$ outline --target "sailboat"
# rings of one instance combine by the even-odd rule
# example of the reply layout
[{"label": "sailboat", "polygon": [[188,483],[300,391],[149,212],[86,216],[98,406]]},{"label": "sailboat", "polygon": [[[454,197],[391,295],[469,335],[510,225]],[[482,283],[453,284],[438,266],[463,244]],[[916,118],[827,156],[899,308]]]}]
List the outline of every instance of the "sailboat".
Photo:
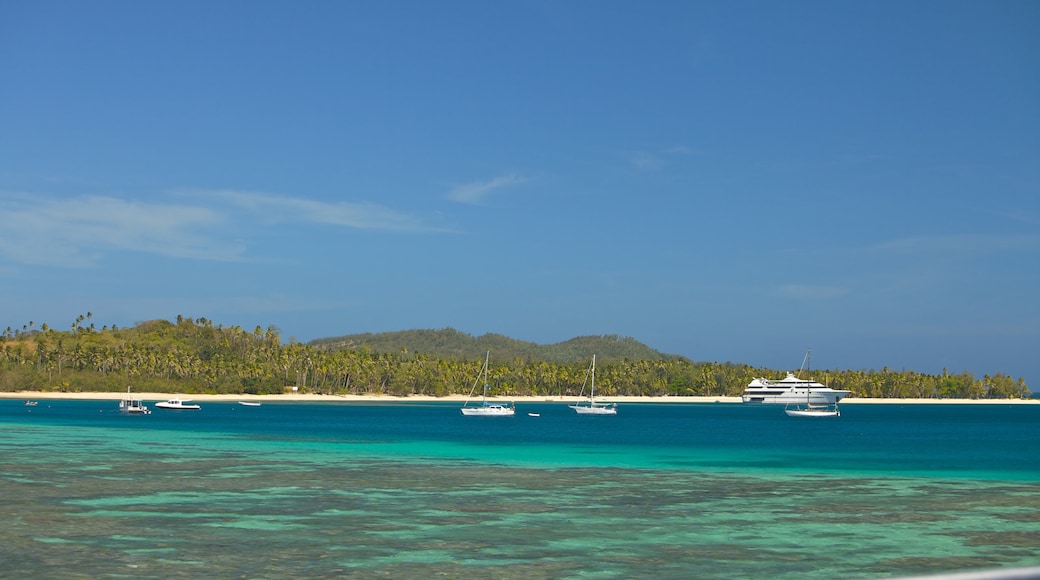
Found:
[{"label": "sailboat", "polygon": [[579,414],[604,415],[617,415],[617,403],[595,403],[595,355],[593,355],[592,362],[587,372],[585,382],[582,387],[579,397],[584,394],[585,386],[591,381],[590,395],[587,401],[580,400],[569,407]]},{"label": "sailboat", "polygon": [[[515,416],[515,407],[512,405],[507,405],[496,403],[489,403],[487,400],[487,392],[489,387],[488,378],[488,371],[490,351],[488,351],[482,369],[475,382],[469,396],[461,409],[462,414],[466,416]],[[482,377],[483,381],[483,391],[482,402],[480,406],[469,406],[470,399]]]},{"label": "sailboat", "polygon": [[835,405],[807,405],[803,407],[785,408],[785,413],[789,416],[814,417],[835,417],[840,416],[840,411],[836,403]]},{"label": "sailboat", "polygon": [[[837,400],[828,405],[813,404],[810,402],[812,397],[811,388],[812,382],[806,381],[806,401],[804,405],[797,404],[792,407],[791,404],[785,405],[785,412],[788,416],[809,417],[835,417],[840,416]],[[807,351],[804,363],[808,373],[811,349]]]}]

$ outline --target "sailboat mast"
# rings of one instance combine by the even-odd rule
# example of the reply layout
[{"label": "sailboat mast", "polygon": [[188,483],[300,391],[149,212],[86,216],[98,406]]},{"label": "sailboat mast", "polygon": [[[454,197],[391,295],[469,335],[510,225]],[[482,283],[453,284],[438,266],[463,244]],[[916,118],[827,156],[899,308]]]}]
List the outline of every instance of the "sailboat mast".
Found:
[{"label": "sailboat mast", "polygon": [[811,404],[811,348],[807,349],[806,359],[807,375],[806,377],[807,405]]},{"label": "sailboat mast", "polygon": [[488,387],[488,373],[489,359],[490,351],[487,351],[486,356],[484,367],[484,380],[483,397],[483,401],[486,407],[486,398]]},{"label": "sailboat mast", "polygon": [[595,389],[595,365],[596,355],[594,354],[593,356],[591,370],[591,385],[590,402],[594,403]]}]

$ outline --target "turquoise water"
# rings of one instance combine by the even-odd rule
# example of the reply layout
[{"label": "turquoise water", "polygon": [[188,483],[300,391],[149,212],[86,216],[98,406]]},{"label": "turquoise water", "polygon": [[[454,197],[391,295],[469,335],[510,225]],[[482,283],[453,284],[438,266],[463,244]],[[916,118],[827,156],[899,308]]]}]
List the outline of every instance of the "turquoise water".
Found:
[{"label": "turquoise water", "polygon": [[115,402],[43,401],[33,408],[18,401],[0,401],[0,458],[5,524],[0,531],[0,577],[150,577],[567,578],[867,578],[1040,564],[1040,405],[845,405],[840,418],[788,418],[778,406],[624,404],[616,417],[577,416],[563,404],[522,405],[514,418],[462,417],[456,404],[264,404],[261,408],[206,402],[200,412],[155,412],[149,416],[119,416]]}]

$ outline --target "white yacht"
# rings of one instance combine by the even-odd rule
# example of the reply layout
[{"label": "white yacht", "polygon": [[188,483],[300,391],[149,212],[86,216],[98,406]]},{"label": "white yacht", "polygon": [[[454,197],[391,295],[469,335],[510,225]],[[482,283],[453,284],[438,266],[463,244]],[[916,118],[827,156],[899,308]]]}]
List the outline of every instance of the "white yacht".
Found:
[{"label": "white yacht", "polygon": [[[786,378],[779,380],[771,380],[763,378],[754,378],[745,389],[741,397],[744,403],[810,405],[836,405],[838,401],[850,394],[849,390],[836,390],[809,379],[802,379],[788,371]],[[807,352],[802,368],[806,368],[810,353]]]},{"label": "white yacht", "polygon": [[188,400],[184,400],[177,398],[163,402],[155,403],[155,407],[159,409],[174,410],[197,410],[201,409],[200,405],[192,403]]},{"label": "white yacht", "polygon": [[763,378],[756,378],[749,383],[742,395],[743,403],[788,404],[801,404],[834,405],[841,399],[850,394],[849,390],[836,390],[811,380],[801,379],[789,372],[785,378],[780,380],[771,380]]}]

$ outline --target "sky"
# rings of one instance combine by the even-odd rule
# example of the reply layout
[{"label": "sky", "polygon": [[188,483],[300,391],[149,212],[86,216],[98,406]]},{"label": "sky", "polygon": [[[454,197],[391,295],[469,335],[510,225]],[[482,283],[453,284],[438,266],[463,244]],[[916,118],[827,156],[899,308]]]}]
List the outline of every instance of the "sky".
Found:
[{"label": "sky", "polygon": [[451,328],[477,336],[491,332],[544,345],[586,335],[617,334],[690,359],[796,370],[810,348],[812,368],[1012,375],[1040,393],[1040,5],[1030,1],[542,1],[99,1],[0,0],[0,328],[44,323],[63,330],[88,311],[97,327],[184,316],[245,328],[277,326],[285,341],[384,331]]}]

